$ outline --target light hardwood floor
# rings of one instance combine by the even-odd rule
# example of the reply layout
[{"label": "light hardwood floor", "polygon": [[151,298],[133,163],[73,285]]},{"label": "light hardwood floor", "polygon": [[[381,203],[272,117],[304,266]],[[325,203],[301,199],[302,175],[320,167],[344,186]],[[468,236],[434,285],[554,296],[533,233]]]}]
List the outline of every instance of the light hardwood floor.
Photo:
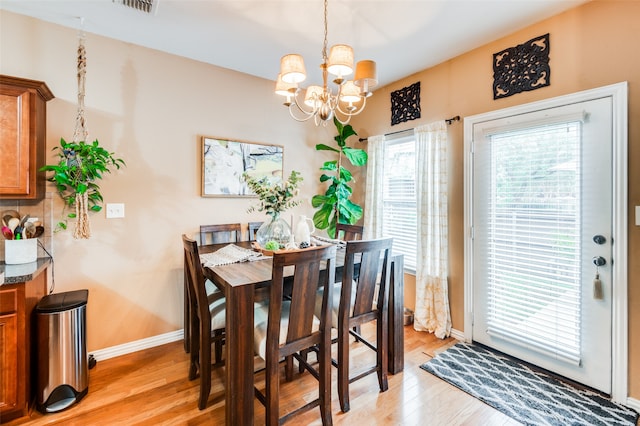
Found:
[{"label": "light hardwood floor", "polygon": [[[224,425],[224,404],[223,367],[214,369],[212,391],[207,408],[201,411],[197,409],[198,381],[187,380],[188,356],[183,350],[181,341],[99,362],[89,375],[89,392],[81,402],[62,412],[44,415],[34,410],[28,420],[10,422],[6,426],[28,425]],[[409,325],[405,329],[405,368],[402,373],[389,376],[389,390],[380,394],[375,373],[351,385],[351,411],[342,414],[337,399],[336,370],[333,369],[334,386],[332,390],[333,423],[339,425],[518,425],[515,421],[418,367],[437,352],[456,342],[452,339],[440,340],[427,333],[418,333]],[[305,398],[312,399],[318,382],[306,373],[287,384],[282,377],[281,411],[285,412],[287,407],[296,406]],[[373,361],[373,353],[360,344],[352,343],[352,363],[359,364]],[[315,409],[291,420],[287,425],[320,425],[319,412]],[[256,425],[264,424],[264,408],[255,400]],[[258,388],[264,384],[259,373],[256,378]],[[365,328],[364,332],[368,335],[374,330]]]}]

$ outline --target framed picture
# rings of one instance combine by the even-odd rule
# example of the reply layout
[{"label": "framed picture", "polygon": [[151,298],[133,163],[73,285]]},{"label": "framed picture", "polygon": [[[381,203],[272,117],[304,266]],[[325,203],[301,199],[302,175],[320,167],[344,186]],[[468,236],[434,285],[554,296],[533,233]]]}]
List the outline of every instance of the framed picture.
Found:
[{"label": "framed picture", "polygon": [[272,183],[281,182],[283,173],[283,146],[262,144],[202,136],[202,179],[201,196],[206,197],[255,197],[244,181],[242,175],[246,172],[255,177],[267,176]]}]

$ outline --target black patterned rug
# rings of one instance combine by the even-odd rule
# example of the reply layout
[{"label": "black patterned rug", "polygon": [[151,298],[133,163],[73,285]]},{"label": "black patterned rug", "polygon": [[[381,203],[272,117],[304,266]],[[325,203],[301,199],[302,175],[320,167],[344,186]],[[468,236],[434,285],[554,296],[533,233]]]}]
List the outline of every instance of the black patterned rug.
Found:
[{"label": "black patterned rug", "polygon": [[458,343],[424,364],[421,368],[448,382],[525,425],[556,425],[561,426],[572,425],[635,426],[638,419],[638,413],[626,407],[614,403],[600,394],[591,390],[579,389],[552,376],[532,369],[514,359],[476,344]]}]

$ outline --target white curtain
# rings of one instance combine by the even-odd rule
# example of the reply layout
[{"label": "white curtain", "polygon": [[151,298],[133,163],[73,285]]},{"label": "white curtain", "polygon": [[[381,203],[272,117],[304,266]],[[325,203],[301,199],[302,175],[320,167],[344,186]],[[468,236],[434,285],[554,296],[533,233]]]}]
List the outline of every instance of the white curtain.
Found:
[{"label": "white curtain", "polygon": [[383,215],[382,204],[384,167],[383,163],[384,159],[384,135],[368,136],[368,147],[367,151],[368,157],[366,182],[363,239],[370,239],[382,237],[382,225]]},{"label": "white curtain", "polygon": [[448,296],[448,222],[447,211],[448,199],[447,152],[447,125],[444,120],[415,128],[416,144],[416,162],[417,228],[418,243],[417,248],[416,283],[416,307],[414,317],[414,330],[433,332],[439,339],[450,336],[451,324]]}]

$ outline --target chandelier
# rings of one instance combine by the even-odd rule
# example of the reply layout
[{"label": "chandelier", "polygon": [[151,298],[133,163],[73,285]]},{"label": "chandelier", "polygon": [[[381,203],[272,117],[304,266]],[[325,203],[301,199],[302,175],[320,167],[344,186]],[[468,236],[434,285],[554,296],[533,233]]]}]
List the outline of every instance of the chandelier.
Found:
[{"label": "chandelier", "polygon": [[[322,124],[326,125],[334,116],[343,124],[349,123],[351,117],[358,114],[364,110],[366,103],[366,98],[372,95],[371,89],[377,85],[376,63],[371,60],[362,60],[357,63],[353,80],[344,79],[353,73],[354,54],[351,46],[342,44],[332,46],[327,56],[327,39],[328,27],[327,0],[324,0],[324,40],[322,52],[323,62],[320,66],[322,72],[323,86],[312,85],[303,90],[297,85],[306,79],[306,72],[303,57],[298,54],[289,54],[281,57],[281,68],[276,83],[276,94],[287,97],[284,104],[289,110],[291,117],[298,121],[306,121],[313,118],[316,125]],[[338,87],[334,88],[328,87],[328,74],[334,76],[333,83]]]}]

